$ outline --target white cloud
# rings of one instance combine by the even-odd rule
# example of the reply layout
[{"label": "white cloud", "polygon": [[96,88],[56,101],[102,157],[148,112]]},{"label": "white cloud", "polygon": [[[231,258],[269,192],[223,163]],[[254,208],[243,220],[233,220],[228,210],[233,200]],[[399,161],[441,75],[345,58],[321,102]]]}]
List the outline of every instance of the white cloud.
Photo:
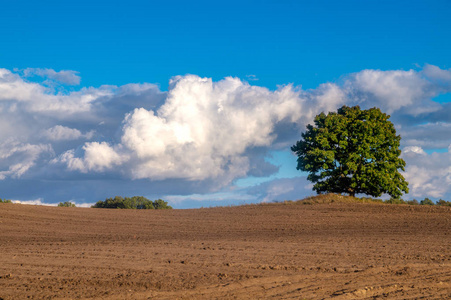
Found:
[{"label": "white cloud", "polygon": [[44,154],[53,155],[53,150],[51,146],[47,144],[37,144],[39,145],[25,144],[13,140],[9,140],[0,145],[0,180],[10,177],[15,178],[19,178],[27,172],[30,168],[34,166],[39,158]]},{"label": "white cloud", "polygon": [[[42,198],[37,198],[39,199],[31,200],[12,200],[11,199],[12,203],[27,205],[34,205],[53,206],[58,206],[58,203],[52,203],[44,202]],[[73,203],[77,207],[88,208],[95,204],[93,203],[79,203],[75,201],[69,200],[69,202]],[[64,202],[66,201],[61,201]]]},{"label": "white cloud", "polygon": [[70,201],[76,205],[76,207],[86,208],[90,208],[91,207],[96,203],[92,202],[94,203],[80,203],[72,201]]},{"label": "white cloud", "polygon": [[426,153],[421,147],[417,146],[408,146],[403,149],[404,154],[407,155],[413,154],[416,155],[416,154],[423,155],[427,155]]},{"label": "white cloud", "polygon": [[97,142],[92,142],[90,143],[86,143],[83,147],[84,153],[84,157],[75,157],[73,150],[67,151],[60,156],[59,160],[53,160],[54,164],[59,161],[66,163],[70,170],[77,170],[86,173],[90,171],[101,172],[111,169],[115,166],[121,164],[126,157],[125,156],[121,157],[108,143],[104,142],[99,143]]},{"label": "white cloud", "polygon": [[259,80],[256,75],[252,74],[248,75],[246,75],[247,80],[252,81],[257,81]]},{"label": "white cloud", "polygon": [[80,72],[70,70],[66,70],[56,71],[52,69],[32,68],[27,68],[22,71],[24,77],[38,76],[45,77],[65,84],[72,85],[79,85],[81,78],[77,74]]},{"label": "white cloud", "polygon": [[53,141],[76,140],[81,138],[90,139],[94,136],[94,131],[92,130],[84,134],[80,131],[77,129],[67,127],[59,125],[57,125],[53,127],[48,129],[43,132],[43,136],[48,139],[52,141]]},{"label": "white cloud", "polygon": [[[427,64],[426,64],[422,71],[423,74],[429,78],[436,80],[441,81],[449,83],[451,80],[451,69],[447,70],[440,69],[439,67],[433,65]],[[449,87],[448,85],[448,89],[449,91]]]},{"label": "white cloud", "polygon": [[252,86],[236,78],[227,78],[216,83],[209,79],[190,75],[174,78],[171,82],[171,87],[165,103],[156,112],[142,108],[137,108],[125,117],[120,143],[109,147],[109,157],[115,157],[110,163],[105,163],[104,155],[95,155],[87,151],[92,143],[84,145],[85,153],[83,157],[68,157],[68,152],[60,159],[75,169],[86,170],[96,170],[95,166],[103,166],[100,170],[105,170],[116,164],[125,163],[125,168],[132,178],[145,178],[161,180],[171,178],[183,178],[189,180],[204,180],[208,178],[220,178],[223,182],[228,183],[235,178],[245,176],[249,170],[249,160],[246,151],[256,147],[270,147],[276,136],[274,129],[277,122],[298,122],[302,116],[302,102],[299,94],[290,86],[282,87],[273,92],[265,88]]},{"label": "white cloud", "polygon": [[12,200],[12,204],[13,203],[28,205],[38,205],[53,206],[57,206],[57,203],[45,203],[42,198],[38,198],[40,199],[30,200]]},{"label": "white cloud", "polygon": [[79,91],[63,94],[62,93],[52,94],[52,90],[38,83],[28,82],[24,80],[17,74],[15,74],[5,69],[0,69],[0,103],[4,108],[14,112],[19,109],[23,112],[38,113],[60,119],[67,118],[76,115],[77,118],[93,110],[93,102],[103,97],[113,96],[115,87],[105,86],[98,88],[83,88]]},{"label": "white cloud", "polygon": [[405,147],[413,150],[411,152],[404,150],[403,156],[406,161],[406,170],[405,175],[406,179],[409,183],[409,195],[416,197],[436,197],[434,198],[444,197],[451,194],[451,145],[450,145],[447,152],[427,154],[419,147]]},{"label": "white cloud", "polygon": [[34,97],[45,94],[47,89],[43,86],[37,83],[28,83],[23,80],[18,74],[15,74],[10,71],[6,69],[0,69],[0,101],[5,101],[9,100],[14,101],[31,101]]},{"label": "white cloud", "polygon": [[328,113],[326,112],[334,111],[341,106],[346,104],[350,105],[348,97],[345,90],[341,87],[335,84],[331,83],[321,84],[317,89],[305,92],[303,96],[308,100],[304,102],[304,105],[302,111],[306,116],[309,123],[311,123],[315,116],[322,112]]},{"label": "white cloud", "polygon": [[354,99],[357,103],[361,103],[378,107],[389,114],[401,109],[406,110],[409,114],[416,115],[433,112],[440,109],[440,105],[429,100],[438,94],[438,91],[432,88],[433,83],[419,73],[412,70],[406,71],[395,70],[397,71],[364,70],[348,76],[345,81],[344,88],[346,89],[350,99]]}]

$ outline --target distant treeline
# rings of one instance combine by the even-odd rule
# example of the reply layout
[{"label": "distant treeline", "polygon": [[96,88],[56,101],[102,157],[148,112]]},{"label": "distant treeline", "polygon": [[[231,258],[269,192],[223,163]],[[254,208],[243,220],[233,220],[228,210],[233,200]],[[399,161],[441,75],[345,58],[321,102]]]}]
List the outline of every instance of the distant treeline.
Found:
[{"label": "distant treeline", "polygon": [[426,206],[430,205],[445,206],[451,207],[451,201],[447,201],[440,199],[436,202],[435,202],[428,198],[423,198],[425,199],[419,201],[415,199],[411,200],[405,200],[398,198],[392,198],[385,200],[379,198],[365,197],[355,197],[338,194],[330,193],[326,193],[308,197],[304,199],[296,201],[285,200],[284,203],[314,204],[321,203],[335,203],[333,202],[342,203],[378,203],[392,205],[402,204],[407,205],[419,205]]},{"label": "distant treeline", "polygon": [[[104,208],[127,209],[172,209],[166,201],[160,199],[152,201],[142,196],[126,197],[117,196],[113,198],[108,198],[103,201],[99,201],[94,205],[90,207],[95,208]],[[420,205],[430,205],[447,206],[451,207],[451,201],[446,201],[440,198],[436,203],[427,197],[419,201],[415,199],[411,200],[406,200],[394,198],[386,200],[368,197],[356,198],[352,197],[358,202],[376,202],[388,204],[397,204]],[[60,207],[77,207],[73,202],[61,202],[57,205]],[[311,204],[312,201],[309,197],[301,201],[305,204]],[[12,203],[12,201],[7,199],[0,199],[0,203]],[[293,202],[292,200],[287,202]]]},{"label": "distant treeline", "polygon": [[76,207],[76,205],[74,203],[70,202],[60,202],[58,205],[58,207]]},{"label": "distant treeline", "polygon": [[99,201],[91,208],[103,208],[126,209],[173,209],[167,202],[161,199],[156,200],[152,201],[146,198],[141,196],[127,197],[124,198],[120,196],[117,196],[113,198],[108,198],[103,201]]},{"label": "distant treeline", "polygon": [[383,203],[392,204],[400,204],[419,205],[432,205],[447,206],[451,206],[451,202],[440,199],[435,203],[431,200],[432,199],[426,198],[424,199],[419,202],[415,199],[411,200],[407,200],[392,198],[388,200],[383,201],[385,202]]},{"label": "distant treeline", "polygon": [[376,202],[388,204],[398,204],[419,205],[430,205],[447,206],[451,206],[451,202],[450,201],[446,201],[442,199],[439,199],[436,203],[427,197],[422,200],[419,201],[415,199],[411,200],[404,200],[400,198],[392,198],[385,200],[379,199],[377,198],[363,197],[361,198],[356,198],[367,202]]}]

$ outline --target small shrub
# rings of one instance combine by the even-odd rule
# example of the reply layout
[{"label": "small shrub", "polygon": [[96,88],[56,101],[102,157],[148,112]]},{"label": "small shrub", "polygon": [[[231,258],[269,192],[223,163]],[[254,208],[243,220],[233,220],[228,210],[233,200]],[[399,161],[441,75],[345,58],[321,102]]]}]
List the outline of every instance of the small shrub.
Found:
[{"label": "small shrub", "polygon": [[76,205],[74,203],[70,202],[60,202],[58,205],[58,207],[76,207]]},{"label": "small shrub", "polygon": [[419,205],[419,202],[415,199],[411,200],[409,200],[408,199],[407,204],[412,205]]},{"label": "small shrub", "polygon": [[371,200],[371,202],[379,203],[383,203],[384,201],[382,199],[376,198],[370,198]]},{"label": "small shrub", "polygon": [[439,200],[438,200],[436,204],[442,206],[451,206],[451,202],[450,201],[446,201],[442,199],[441,199]]},{"label": "small shrub", "polygon": [[8,199],[3,199],[3,201],[0,197],[0,203],[12,203],[12,201]]},{"label": "small shrub", "polygon": [[161,199],[160,199],[153,201],[153,205],[155,209],[172,209],[172,207],[168,205],[169,204],[165,201]]},{"label": "small shrub", "polygon": [[384,203],[391,204],[406,204],[406,203],[403,199],[397,198],[391,198],[389,199],[384,201]]},{"label": "small shrub", "polygon": [[425,199],[420,201],[420,205],[435,205],[433,201],[430,199],[429,198],[425,198]]}]

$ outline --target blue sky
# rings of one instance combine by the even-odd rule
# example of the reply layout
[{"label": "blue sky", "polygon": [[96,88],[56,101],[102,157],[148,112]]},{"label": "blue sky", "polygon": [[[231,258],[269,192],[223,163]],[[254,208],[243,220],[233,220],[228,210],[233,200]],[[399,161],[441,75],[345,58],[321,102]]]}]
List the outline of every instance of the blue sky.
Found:
[{"label": "blue sky", "polygon": [[132,82],[146,82],[159,83],[164,90],[173,75],[193,74],[218,80],[230,75],[244,78],[250,74],[257,75],[260,85],[274,89],[277,84],[291,83],[313,89],[321,83],[338,80],[342,75],[366,69],[410,69],[426,63],[448,68],[451,30],[449,15],[451,5],[449,1],[232,1],[226,3],[215,1],[81,1],[68,3],[64,1],[19,1],[4,1],[0,15],[3,45],[0,58],[5,68],[43,67],[58,70],[75,70],[81,73],[83,86],[96,86],[107,84],[121,85]]},{"label": "blue sky", "polygon": [[[0,165],[2,197],[48,203],[72,200],[78,203],[91,203],[109,196],[136,194],[167,199],[177,207],[195,207],[300,198],[313,193],[302,173],[295,171],[295,159],[288,150],[315,114],[334,109],[343,104],[380,107],[392,115],[392,120],[402,135],[411,186],[409,197],[451,198],[449,148],[450,142],[451,30],[450,1],[244,1],[171,1],[19,1],[4,1],[0,13],[0,68],[4,69],[1,83],[4,121],[0,123],[0,133],[3,140]],[[199,153],[198,165],[190,164],[173,169],[169,165],[180,160],[177,146],[187,147],[187,157]],[[234,145],[232,141],[242,141],[243,149],[237,144],[233,150],[217,150],[222,143]],[[214,116],[210,110],[212,102],[221,107],[222,115]],[[148,153],[139,147],[152,145],[152,141],[162,147]],[[251,135],[234,135],[238,129],[247,127]],[[257,120],[254,128],[246,121],[246,115]],[[190,101],[203,109],[194,113]],[[223,142],[211,140],[216,131]],[[255,128],[270,123],[263,133]],[[281,111],[271,108],[275,102]],[[203,165],[210,171],[199,170]]]}]

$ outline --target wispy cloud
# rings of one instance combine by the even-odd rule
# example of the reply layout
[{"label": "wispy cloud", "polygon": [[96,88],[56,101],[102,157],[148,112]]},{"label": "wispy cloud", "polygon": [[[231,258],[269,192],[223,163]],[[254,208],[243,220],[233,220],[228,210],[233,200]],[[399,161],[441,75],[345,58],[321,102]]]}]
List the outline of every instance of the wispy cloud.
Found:
[{"label": "wispy cloud", "polygon": [[31,168],[36,165],[37,161],[45,155],[48,157],[54,155],[51,145],[47,144],[37,144],[21,143],[10,139],[1,144],[0,145],[0,166],[4,168],[0,172],[0,180],[10,177],[15,178],[20,178]]},{"label": "wispy cloud", "polygon": [[27,68],[21,71],[24,77],[30,77],[37,76],[42,77],[65,84],[70,85],[80,85],[81,77],[77,75],[79,72],[71,70],[66,70],[56,71],[52,69],[32,68]]},{"label": "wispy cloud", "polygon": [[57,206],[57,203],[46,203],[42,201],[44,199],[38,198],[40,199],[30,200],[12,200],[12,203],[28,205],[36,205],[53,206]]},{"label": "wispy cloud", "polygon": [[[40,198],[39,199],[31,200],[12,200],[11,199],[12,203],[27,205],[34,205],[53,206],[58,206],[58,203],[49,203],[42,200],[44,199]],[[88,208],[95,204],[93,203],[79,203],[75,201],[69,201],[76,205],[76,207]]]},{"label": "wispy cloud", "polygon": [[49,139],[47,140],[55,141],[76,140],[82,138],[88,139],[88,140],[92,138],[94,134],[94,130],[92,130],[83,134],[80,130],[63,126],[59,125],[54,126],[48,129],[43,132],[43,137]]},{"label": "wispy cloud", "polygon": [[256,75],[250,74],[252,75],[246,75],[247,80],[250,81],[257,81],[259,80]]}]

